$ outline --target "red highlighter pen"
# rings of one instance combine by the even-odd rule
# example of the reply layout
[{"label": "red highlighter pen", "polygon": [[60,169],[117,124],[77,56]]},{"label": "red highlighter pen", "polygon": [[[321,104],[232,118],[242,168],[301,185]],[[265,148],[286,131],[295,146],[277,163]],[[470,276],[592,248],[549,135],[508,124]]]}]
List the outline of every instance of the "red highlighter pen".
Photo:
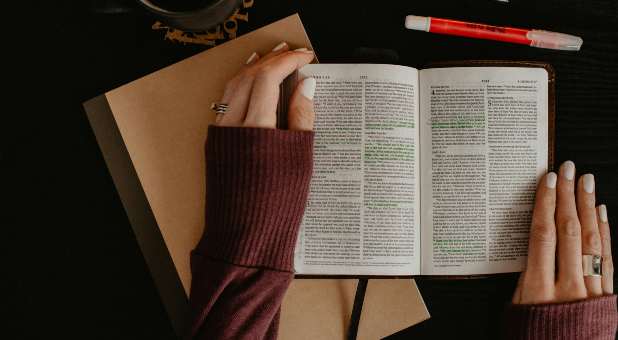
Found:
[{"label": "red highlighter pen", "polygon": [[508,42],[527,45],[535,47],[561,50],[578,51],[583,43],[583,39],[576,36],[560,33],[541,30],[493,26],[484,24],[452,20],[439,18],[408,15],[405,21],[405,27],[410,29],[442,34]]}]

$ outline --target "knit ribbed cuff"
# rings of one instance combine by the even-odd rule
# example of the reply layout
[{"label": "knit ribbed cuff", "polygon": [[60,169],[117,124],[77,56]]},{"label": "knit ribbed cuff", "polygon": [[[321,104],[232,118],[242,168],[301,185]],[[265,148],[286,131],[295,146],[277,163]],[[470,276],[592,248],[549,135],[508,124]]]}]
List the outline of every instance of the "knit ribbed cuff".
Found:
[{"label": "knit ribbed cuff", "polygon": [[555,304],[523,305],[509,305],[506,310],[505,319],[505,338],[510,339],[615,339],[618,320],[616,294],[574,302]]},{"label": "knit ribbed cuff", "polygon": [[196,251],[212,258],[244,266],[261,267],[293,272],[294,249],[307,198],[312,171],[313,157],[313,132],[252,128],[210,126],[206,148],[207,170],[206,231]]}]

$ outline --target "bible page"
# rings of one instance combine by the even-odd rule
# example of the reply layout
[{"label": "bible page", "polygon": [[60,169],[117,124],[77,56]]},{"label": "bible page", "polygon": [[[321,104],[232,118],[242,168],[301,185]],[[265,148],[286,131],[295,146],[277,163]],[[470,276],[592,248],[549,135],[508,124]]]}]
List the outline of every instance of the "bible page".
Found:
[{"label": "bible page", "polygon": [[295,254],[295,271],[300,274],[345,275],[414,275],[420,273],[419,223],[418,140],[418,71],[412,68],[392,65],[315,64],[302,67],[299,78],[313,77],[317,80],[314,102],[316,115],[315,124],[314,166],[308,201],[302,223]]},{"label": "bible page", "polygon": [[548,72],[541,68],[495,67],[456,67],[420,70],[421,134],[421,219],[422,275],[470,275],[522,271],[527,257],[528,234],[537,181],[548,169]]}]

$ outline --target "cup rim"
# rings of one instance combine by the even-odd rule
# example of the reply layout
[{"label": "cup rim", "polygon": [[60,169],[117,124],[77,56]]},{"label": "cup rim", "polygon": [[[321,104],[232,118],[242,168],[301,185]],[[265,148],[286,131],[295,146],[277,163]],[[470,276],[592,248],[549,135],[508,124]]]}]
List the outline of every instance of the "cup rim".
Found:
[{"label": "cup rim", "polygon": [[217,0],[204,7],[200,7],[192,10],[178,11],[171,11],[158,6],[153,3],[149,0],[138,0],[138,2],[151,11],[158,14],[175,17],[193,16],[197,13],[207,11],[224,3],[229,0]]}]

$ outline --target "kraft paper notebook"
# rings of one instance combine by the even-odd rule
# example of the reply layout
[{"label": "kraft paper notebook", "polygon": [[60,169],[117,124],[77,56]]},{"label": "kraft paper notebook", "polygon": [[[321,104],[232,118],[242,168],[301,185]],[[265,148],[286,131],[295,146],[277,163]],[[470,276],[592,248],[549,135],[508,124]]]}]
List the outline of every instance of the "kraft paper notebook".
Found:
[{"label": "kraft paper notebook", "polygon": [[[190,283],[189,253],[196,244],[204,229],[205,179],[205,164],[204,149],[208,124],[214,122],[214,114],[208,109],[211,102],[220,99],[226,81],[234,75],[253,51],[264,53],[281,41],[286,41],[291,47],[312,46],[297,15],[293,15],[108,92],[85,103],[84,107],[143,254],[176,332],[180,335],[184,332]],[[318,280],[301,279],[294,281],[283,302],[281,330],[282,339],[304,339],[295,330],[305,329],[312,339],[343,339],[351,312],[356,280]],[[367,292],[367,298],[359,329],[359,340],[386,336],[430,317],[414,282],[408,278],[399,280],[371,280]],[[302,305],[308,298],[313,302],[312,306]],[[313,325],[325,326],[309,332]]]}]

